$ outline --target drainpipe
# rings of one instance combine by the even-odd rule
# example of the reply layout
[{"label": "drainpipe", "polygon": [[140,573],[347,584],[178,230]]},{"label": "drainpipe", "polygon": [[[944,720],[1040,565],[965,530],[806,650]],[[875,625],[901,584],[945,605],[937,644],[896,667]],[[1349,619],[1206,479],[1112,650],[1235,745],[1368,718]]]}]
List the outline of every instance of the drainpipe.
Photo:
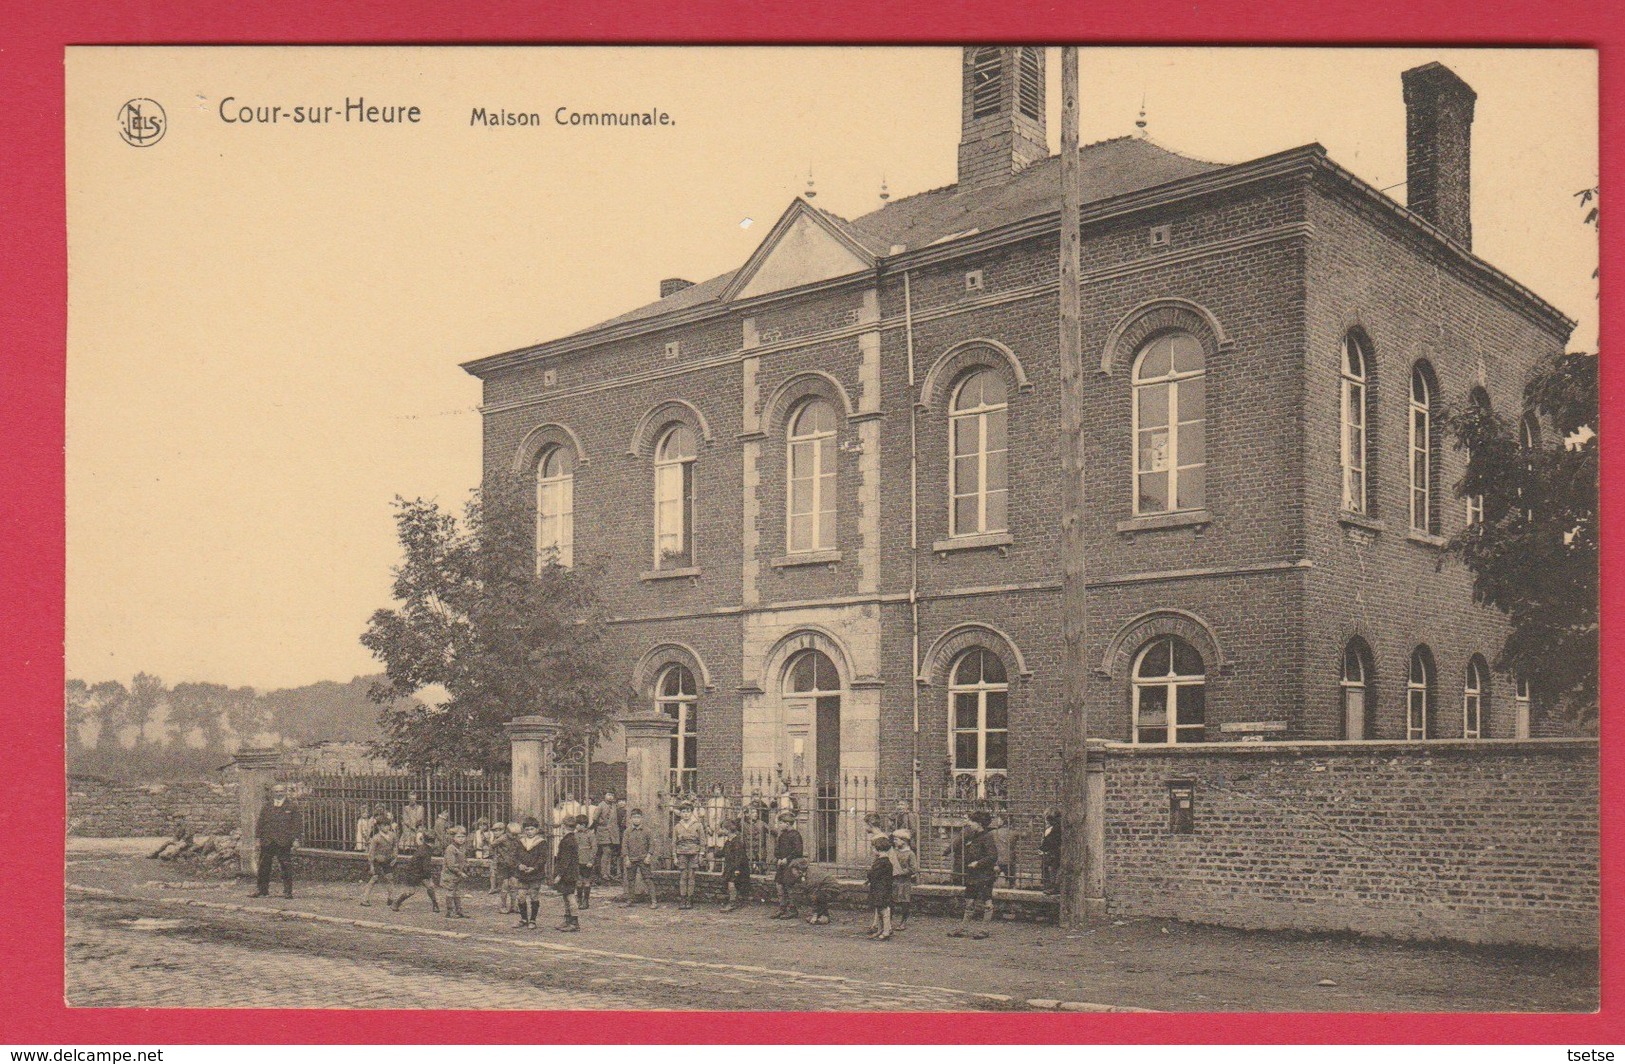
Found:
[{"label": "drainpipe", "polygon": [[916,380],[911,292],[909,271],[903,272],[906,351],[907,349],[910,420],[910,548],[911,580],[909,594],[911,617],[912,666],[911,681],[913,712],[912,757],[912,793],[914,808],[919,809],[921,773],[920,744],[920,686],[918,680],[921,661],[918,592],[918,496],[917,482],[918,468],[917,435],[918,406],[915,397]]}]

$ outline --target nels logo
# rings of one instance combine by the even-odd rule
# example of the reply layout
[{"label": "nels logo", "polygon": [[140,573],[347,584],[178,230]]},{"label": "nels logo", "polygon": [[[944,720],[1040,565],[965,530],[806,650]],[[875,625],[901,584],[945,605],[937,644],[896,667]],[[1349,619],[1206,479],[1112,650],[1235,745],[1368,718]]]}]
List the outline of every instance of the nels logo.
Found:
[{"label": "nels logo", "polygon": [[129,144],[137,147],[151,146],[161,140],[167,129],[167,117],[161,105],[151,99],[137,98],[125,103],[118,112],[119,135]]}]

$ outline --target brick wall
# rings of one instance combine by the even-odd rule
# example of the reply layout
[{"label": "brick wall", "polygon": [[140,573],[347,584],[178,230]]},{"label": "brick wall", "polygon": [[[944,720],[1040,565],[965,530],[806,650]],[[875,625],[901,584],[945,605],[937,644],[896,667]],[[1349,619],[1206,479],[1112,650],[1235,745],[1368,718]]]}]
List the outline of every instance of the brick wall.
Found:
[{"label": "brick wall", "polygon": [[70,776],[68,783],[68,834],[87,837],[125,837],[160,836],[167,832],[169,818],[177,813],[186,817],[197,835],[227,832],[238,823],[238,802],[236,780],[228,778],[183,780],[145,783],[111,781],[89,776]]},{"label": "brick wall", "polygon": [[[1114,915],[1164,917],[1244,928],[1344,931],[1403,938],[1580,948],[1598,946],[1598,747],[1592,739],[1511,742],[1212,744],[1160,751],[1109,744],[1106,759],[1106,863],[1108,908]],[[1171,834],[1169,780],[1194,781],[1194,831]]]}]

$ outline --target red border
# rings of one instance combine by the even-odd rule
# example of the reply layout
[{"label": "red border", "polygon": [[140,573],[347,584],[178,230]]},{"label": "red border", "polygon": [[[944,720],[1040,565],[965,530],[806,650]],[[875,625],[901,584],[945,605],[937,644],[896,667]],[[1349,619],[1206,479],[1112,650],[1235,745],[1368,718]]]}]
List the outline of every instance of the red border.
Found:
[{"label": "red border", "polygon": [[[1230,0],[1061,5],[1041,0],[978,0],[957,5],[884,4],[858,0],[777,6],[768,16],[741,0],[635,0],[609,12],[593,4],[482,1],[448,5],[431,0],[359,3],[346,8],[321,0],[207,6],[188,0],[76,0],[58,4],[9,5],[0,52],[0,136],[7,148],[0,207],[8,232],[0,267],[0,399],[5,405],[5,460],[0,463],[0,600],[10,604],[0,686],[10,697],[10,770],[0,775],[0,808],[17,834],[6,849],[12,913],[0,927],[8,1005],[0,1039],[13,1044],[339,1042],[639,1041],[774,1042],[811,1030],[829,1041],[1202,1043],[1206,1042],[1625,1043],[1619,992],[1621,880],[1604,865],[1603,1011],[1591,1016],[1236,1014],[1196,1015],[899,1015],[879,1024],[862,1015],[821,1015],[814,1026],[781,1015],[639,1014],[507,1013],[370,1013],[270,1010],[67,1010],[63,1004],[61,721],[64,543],[62,444],[66,323],[66,263],[62,48],[69,44],[155,43],[682,42],[803,41],[874,43],[1016,39],[1099,43],[1448,44],[1590,45],[1601,49],[1603,185],[1621,176],[1617,145],[1625,80],[1617,59],[1625,34],[1621,8],[1591,0],[1527,0],[1486,5],[1480,0],[1309,0],[1251,4]],[[1619,728],[1609,712],[1603,723],[1603,845],[1611,858],[1625,846],[1625,820],[1614,806],[1620,794]],[[1610,547],[1616,515],[1605,494],[1604,615],[1611,620],[1620,603],[1621,563]],[[1602,681],[1607,706],[1625,679],[1625,655],[1611,625],[1605,625]],[[1604,362],[1604,420],[1622,403],[1625,373]],[[1621,243],[1603,231],[1604,274],[1622,277]],[[1603,483],[1624,475],[1617,451],[1603,447]],[[1604,303],[1603,328],[1610,337],[1620,318],[1617,298]]]}]

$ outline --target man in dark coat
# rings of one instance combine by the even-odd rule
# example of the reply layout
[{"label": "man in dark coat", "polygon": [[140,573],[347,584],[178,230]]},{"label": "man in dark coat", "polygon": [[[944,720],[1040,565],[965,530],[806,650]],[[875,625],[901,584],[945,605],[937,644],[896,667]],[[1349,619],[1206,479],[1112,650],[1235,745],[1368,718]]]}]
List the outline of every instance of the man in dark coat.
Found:
[{"label": "man in dark coat", "polygon": [[293,875],[291,858],[302,831],[301,812],[288,798],[286,785],[277,782],[260,810],[256,822],[256,836],[258,840],[257,889],[251,897],[268,897],[272,860],[281,864],[284,898],[293,898]]},{"label": "man in dark coat", "polygon": [[[554,870],[553,885],[562,897],[564,905],[564,922],[554,929],[561,932],[580,932],[579,919],[572,905],[580,880],[579,849],[576,830],[578,819],[574,816],[564,816],[562,826],[564,832],[559,841],[554,857]],[[580,819],[584,827],[586,817],[583,813]]]},{"label": "man in dark coat", "polygon": [[952,937],[965,937],[974,916],[980,910],[981,926],[969,931],[969,937],[976,939],[988,938],[987,926],[993,918],[993,890],[998,874],[998,848],[989,827],[992,818],[984,810],[970,814],[958,845],[964,880],[964,908],[960,925],[947,933]]}]

